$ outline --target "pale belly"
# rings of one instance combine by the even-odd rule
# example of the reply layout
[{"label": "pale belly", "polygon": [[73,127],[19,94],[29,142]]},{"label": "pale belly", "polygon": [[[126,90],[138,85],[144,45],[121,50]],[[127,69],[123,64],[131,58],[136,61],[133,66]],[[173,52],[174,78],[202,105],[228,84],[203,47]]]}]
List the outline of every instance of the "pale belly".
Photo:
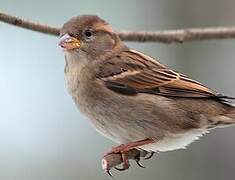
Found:
[{"label": "pale belly", "polygon": [[193,130],[189,132],[180,134],[172,134],[162,139],[163,140],[156,141],[156,143],[149,144],[141,146],[139,147],[147,151],[159,152],[170,151],[180,149],[185,149],[188,145],[196,140],[198,140],[200,137],[209,132],[209,131],[201,129],[202,130]]},{"label": "pale belly", "polygon": [[[138,147],[141,149],[151,152],[160,152],[171,151],[179,149],[186,149],[187,146],[193,142],[197,140],[205,134],[210,132],[209,131],[205,129],[199,129],[197,130],[193,130],[189,132],[178,134],[168,134],[162,139],[153,143],[140,146]],[[119,140],[116,138],[115,137],[115,135],[111,135],[101,129],[96,128],[97,131],[104,136],[119,144],[125,143],[127,142],[122,142],[122,141],[121,137]],[[143,139],[138,139],[141,140],[146,138],[141,138]],[[118,135],[116,136],[117,138],[118,136]]]},{"label": "pale belly", "polygon": [[[156,115],[150,115],[149,108],[145,110],[142,105],[135,104],[131,104],[126,107],[126,105],[122,103],[124,100],[117,99],[113,98],[104,98],[101,100],[90,101],[90,95],[85,96],[82,92],[83,96],[77,102],[78,107],[88,118],[97,131],[109,139],[119,144],[123,144],[136,141],[142,140],[148,138],[153,138],[157,142],[149,144],[138,147],[147,151],[170,151],[178,149],[182,149],[194,141],[198,139],[204,134],[208,132],[206,129],[195,129],[182,133],[176,133],[178,134],[171,133],[162,130],[161,127],[153,126],[155,122],[143,120],[147,118],[151,119],[156,118],[156,122],[158,117],[153,117]],[[136,111],[142,111],[142,114],[137,114]],[[103,94],[104,97],[108,95]]]}]

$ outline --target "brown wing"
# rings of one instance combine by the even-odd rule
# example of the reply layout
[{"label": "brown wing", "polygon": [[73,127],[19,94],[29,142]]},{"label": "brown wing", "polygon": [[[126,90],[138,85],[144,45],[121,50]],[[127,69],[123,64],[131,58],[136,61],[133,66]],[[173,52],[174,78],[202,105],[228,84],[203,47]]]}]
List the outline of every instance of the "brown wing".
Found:
[{"label": "brown wing", "polygon": [[130,51],[125,51],[118,55],[118,56],[108,60],[101,64],[96,75],[100,79],[105,83],[106,87],[114,91],[119,93],[133,95],[139,93],[146,93],[157,94],[165,96],[178,97],[198,97],[196,98],[204,97],[202,98],[211,97],[217,97],[218,94],[198,82],[193,80],[182,74],[176,72],[166,67],[159,63],[154,59],[139,52],[132,50],[128,50]]}]

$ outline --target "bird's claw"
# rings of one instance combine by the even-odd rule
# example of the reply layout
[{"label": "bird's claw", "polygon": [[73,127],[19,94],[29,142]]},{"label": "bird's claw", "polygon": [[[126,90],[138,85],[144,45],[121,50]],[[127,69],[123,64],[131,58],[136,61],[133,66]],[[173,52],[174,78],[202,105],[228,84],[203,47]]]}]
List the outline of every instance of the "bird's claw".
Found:
[{"label": "bird's claw", "polygon": [[[127,152],[123,153],[115,153],[109,154],[107,155],[115,156],[121,159],[123,161],[119,164],[122,164],[122,167],[120,168],[116,166],[113,166],[108,159],[107,156],[104,156],[102,160],[102,165],[103,169],[109,176],[113,177],[113,175],[110,170],[113,168],[119,171],[123,171],[129,169],[130,165],[128,155],[127,157]],[[139,167],[143,168],[147,168],[140,163],[141,158],[145,159],[143,160],[149,159],[153,156],[154,152],[147,153],[143,154],[142,153],[140,150],[139,153],[133,158]]]},{"label": "bird's claw", "polygon": [[147,156],[144,157],[145,160],[150,159],[152,158],[155,152],[153,152],[151,151],[149,156],[145,157]]},{"label": "bird's claw", "polygon": [[127,170],[129,167],[125,167],[123,166],[122,168],[114,167],[116,170],[121,171]]},{"label": "bird's claw", "polygon": [[147,168],[141,164],[140,161],[140,156],[135,159],[135,160],[138,166],[142,168]]},{"label": "bird's claw", "polygon": [[[138,166],[142,168],[145,168],[140,162],[141,159],[150,159],[153,155],[155,153],[151,152],[149,156],[147,156],[149,153],[147,151],[141,150],[136,149],[136,147],[153,142],[153,140],[149,139],[145,139],[143,140],[142,140],[125,144],[123,144],[113,148],[106,153],[103,157],[102,162],[102,167],[105,172],[110,176],[113,176],[111,172],[109,171],[113,168],[114,168],[119,171],[123,171],[129,169],[130,165],[129,161],[130,159],[135,160]],[[122,167],[121,168],[117,167],[117,166],[121,164],[122,164]]]},{"label": "bird's claw", "polygon": [[110,177],[114,177],[110,170],[106,170],[106,172]]}]

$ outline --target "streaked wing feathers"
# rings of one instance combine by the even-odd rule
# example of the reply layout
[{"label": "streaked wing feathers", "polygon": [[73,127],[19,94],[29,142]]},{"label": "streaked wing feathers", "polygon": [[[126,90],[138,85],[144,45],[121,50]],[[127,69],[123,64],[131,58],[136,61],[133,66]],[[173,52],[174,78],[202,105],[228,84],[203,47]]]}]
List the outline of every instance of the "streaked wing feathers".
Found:
[{"label": "streaked wing feathers", "polygon": [[146,93],[157,94],[165,96],[180,97],[216,97],[217,93],[204,86],[198,82],[193,80],[182,74],[176,72],[162,65],[152,58],[143,54],[133,50],[128,50],[130,51],[125,51],[118,55],[118,56],[108,60],[101,64],[96,75],[96,77],[104,81],[106,87],[116,92],[124,94],[133,95],[140,93]]}]

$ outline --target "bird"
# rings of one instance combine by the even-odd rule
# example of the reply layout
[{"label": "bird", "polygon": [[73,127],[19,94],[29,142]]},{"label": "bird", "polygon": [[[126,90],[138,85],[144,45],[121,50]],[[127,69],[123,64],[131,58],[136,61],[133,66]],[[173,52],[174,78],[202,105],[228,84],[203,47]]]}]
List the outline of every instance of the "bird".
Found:
[{"label": "bird", "polygon": [[[130,165],[127,155],[128,151],[135,149],[146,151],[151,153],[158,152],[170,151],[184,148],[204,134],[215,128],[231,126],[235,124],[235,107],[233,103],[234,98],[223,95],[211,89],[199,82],[160,63],[159,60],[136,50],[127,47],[110,25],[106,21],[95,15],[82,15],[71,18],[63,25],[60,32],[59,46],[63,49],[65,58],[65,67],[64,72],[68,91],[80,112],[84,114],[98,132],[119,145],[107,151],[103,158],[111,154],[121,154],[123,167],[118,170],[124,170],[128,169]],[[109,168],[107,164],[104,169],[109,173]]]}]

